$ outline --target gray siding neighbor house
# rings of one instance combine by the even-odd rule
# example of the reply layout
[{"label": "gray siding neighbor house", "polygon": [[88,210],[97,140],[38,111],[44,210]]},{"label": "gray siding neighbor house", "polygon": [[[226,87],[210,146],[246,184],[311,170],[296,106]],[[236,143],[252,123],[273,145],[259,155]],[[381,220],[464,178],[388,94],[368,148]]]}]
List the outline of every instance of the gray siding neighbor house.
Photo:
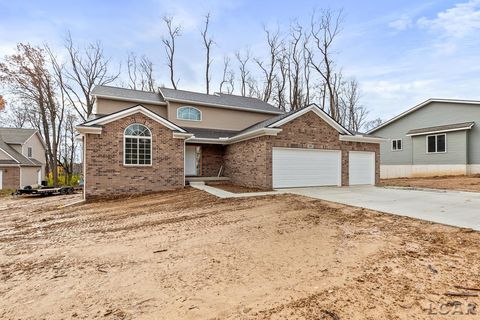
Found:
[{"label": "gray siding neighbor house", "polygon": [[480,173],[480,101],[440,99],[429,99],[404,112],[390,120],[371,130],[367,133],[388,139],[381,144],[381,178],[415,177],[426,176],[474,174]]}]

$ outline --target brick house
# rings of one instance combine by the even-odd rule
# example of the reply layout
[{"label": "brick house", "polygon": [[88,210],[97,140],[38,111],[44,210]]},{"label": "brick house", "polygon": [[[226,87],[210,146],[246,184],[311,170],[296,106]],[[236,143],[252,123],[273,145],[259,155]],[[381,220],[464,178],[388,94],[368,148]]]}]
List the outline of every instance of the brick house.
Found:
[{"label": "brick house", "polygon": [[44,179],[46,162],[45,153],[45,143],[37,130],[33,129],[11,128],[0,128],[0,189],[17,189],[28,185],[39,184]]},{"label": "brick house", "polygon": [[76,127],[83,141],[85,199],[146,193],[179,188],[192,181],[227,180],[234,184],[265,189],[292,187],[367,184],[376,184],[379,180],[379,145],[382,139],[371,136],[351,133],[334,120],[315,104],[288,113],[258,99],[218,93],[212,95],[162,88],[156,93],[105,86],[97,86],[93,92],[95,103],[92,118]]}]

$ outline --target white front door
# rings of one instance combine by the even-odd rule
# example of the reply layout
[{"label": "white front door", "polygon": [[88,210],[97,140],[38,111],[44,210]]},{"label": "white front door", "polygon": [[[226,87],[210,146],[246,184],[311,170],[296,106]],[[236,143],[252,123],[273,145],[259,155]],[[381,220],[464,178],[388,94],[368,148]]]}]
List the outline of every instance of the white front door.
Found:
[{"label": "white front door", "polygon": [[349,151],[349,185],[375,185],[375,152],[371,152]]},{"label": "white front door", "polygon": [[196,176],[197,174],[197,162],[198,164],[197,157],[197,147],[195,146],[190,145],[186,145],[185,152],[185,175],[188,176]]},{"label": "white front door", "polygon": [[341,186],[341,151],[337,150],[302,149],[292,148],[273,148],[272,161],[272,175],[274,188],[300,187],[323,186]]},{"label": "white front door", "polygon": [[0,190],[3,189],[3,172],[4,171],[0,170]]}]

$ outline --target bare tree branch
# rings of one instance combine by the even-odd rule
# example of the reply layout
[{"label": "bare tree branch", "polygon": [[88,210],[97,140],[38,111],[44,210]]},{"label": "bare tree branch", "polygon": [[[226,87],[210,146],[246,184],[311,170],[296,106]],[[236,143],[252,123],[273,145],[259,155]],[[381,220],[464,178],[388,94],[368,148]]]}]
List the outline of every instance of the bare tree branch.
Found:
[{"label": "bare tree branch", "polygon": [[172,85],[174,89],[177,89],[179,79],[175,80],[174,73],[174,66],[175,48],[175,44],[176,40],[181,34],[181,26],[179,25],[173,26],[173,17],[168,17],[166,16],[162,18],[167,27],[168,31],[168,38],[163,37],[162,42],[164,43],[165,49],[167,56],[167,65],[169,68],[170,76],[170,80]]}]

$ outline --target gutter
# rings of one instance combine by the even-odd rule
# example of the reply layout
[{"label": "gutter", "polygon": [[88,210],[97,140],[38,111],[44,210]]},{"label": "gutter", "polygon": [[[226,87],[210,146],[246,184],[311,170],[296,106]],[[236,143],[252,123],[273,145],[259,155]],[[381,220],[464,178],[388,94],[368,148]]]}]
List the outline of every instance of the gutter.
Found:
[{"label": "gutter", "polygon": [[130,102],[143,103],[157,105],[165,106],[167,105],[166,102],[155,101],[142,99],[125,98],[116,96],[101,95],[97,94],[93,94],[92,96],[96,98],[101,98],[114,100],[121,101],[126,101]]},{"label": "gutter", "polygon": [[407,132],[406,136],[419,136],[432,134],[450,132],[461,131],[468,130],[472,129],[473,125],[473,124],[470,126],[465,127],[450,129],[442,130],[438,130],[426,132],[414,133],[408,134]]},{"label": "gutter", "polygon": [[381,143],[386,141],[388,140],[384,138],[374,137],[367,137],[360,135],[348,136],[344,135],[340,135],[339,140],[342,141],[358,142],[373,143]]}]

